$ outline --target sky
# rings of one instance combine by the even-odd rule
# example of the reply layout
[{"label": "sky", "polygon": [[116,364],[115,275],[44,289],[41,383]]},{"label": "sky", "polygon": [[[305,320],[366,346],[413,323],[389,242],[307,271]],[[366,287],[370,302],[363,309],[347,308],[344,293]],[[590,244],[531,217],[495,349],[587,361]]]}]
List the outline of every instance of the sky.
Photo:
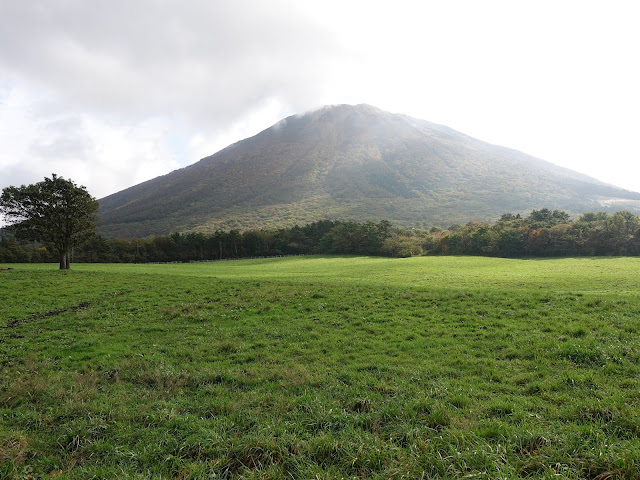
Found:
[{"label": "sky", "polygon": [[97,199],[198,161],[232,143],[260,132],[286,116],[307,112],[324,105],[365,103],[447,126],[487,142],[510,147],[624,188],[640,192],[640,35],[636,1],[510,0],[382,1],[336,0],[0,0],[0,188],[37,182],[54,173],[86,187]]}]

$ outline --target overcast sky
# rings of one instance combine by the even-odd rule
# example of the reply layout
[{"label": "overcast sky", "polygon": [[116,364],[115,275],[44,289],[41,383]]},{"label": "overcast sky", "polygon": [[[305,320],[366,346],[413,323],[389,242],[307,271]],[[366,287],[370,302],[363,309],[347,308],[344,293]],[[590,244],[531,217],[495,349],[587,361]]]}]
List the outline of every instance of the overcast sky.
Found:
[{"label": "overcast sky", "polygon": [[97,199],[195,162],[236,141],[255,134],[288,115],[307,111],[326,104],[366,104],[446,125],[480,139],[516,149],[628,189],[640,191],[640,34],[636,1],[505,0],[375,1],[197,0],[0,0],[0,187],[38,182],[53,172],[87,187]]}]

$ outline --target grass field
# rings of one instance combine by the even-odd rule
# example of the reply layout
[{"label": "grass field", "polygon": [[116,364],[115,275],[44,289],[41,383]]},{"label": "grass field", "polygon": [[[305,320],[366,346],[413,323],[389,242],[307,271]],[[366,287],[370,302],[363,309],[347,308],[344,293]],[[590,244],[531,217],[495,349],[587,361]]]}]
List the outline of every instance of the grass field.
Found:
[{"label": "grass field", "polygon": [[517,260],[465,257],[426,257],[403,259],[332,257],[289,258],[172,265],[74,265],[70,272],[58,271],[56,265],[10,265],[14,270],[0,270],[0,478],[118,479],[309,478],[509,478],[640,479],[640,258]]}]

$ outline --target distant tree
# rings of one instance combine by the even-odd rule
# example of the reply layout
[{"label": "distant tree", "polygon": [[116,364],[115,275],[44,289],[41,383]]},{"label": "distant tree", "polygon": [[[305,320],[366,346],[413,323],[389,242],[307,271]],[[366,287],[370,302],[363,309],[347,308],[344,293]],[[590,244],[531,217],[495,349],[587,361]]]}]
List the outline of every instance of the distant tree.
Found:
[{"label": "distant tree", "polygon": [[518,220],[521,218],[519,214],[515,215],[512,213],[503,213],[498,221],[499,222],[509,222],[514,220]]},{"label": "distant tree", "polygon": [[499,256],[510,257],[515,257],[523,255],[524,238],[518,230],[508,229],[502,231],[496,241],[497,253]]},{"label": "distant tree", "polygon": [[253,230],[242,233],[242,248],[246,256],[266,256],[272,254],[272,244],[274,243],[275,233],[263,230]]},{"label": "distant tree", "polygon": [[583,222],[590,223],[594,222],[605,221],[608,216],[607,212],[587,212],[579,217],[578,222]]},{"label": "distant tree", "polygon": [[233,250],[233,257],[237,258],[240,257],[240,250],[242,237],[240,231],[233,229],[230,230],[228,235],[229,241]]},{"label": "distant tree", "polygon": [[541,254],[548,256],[568,256],[578,253],[578,245],[570,225],[565,223],[561,223],[548,229],[548,241],[544,250]]},{"label": "distant tree", "polygon": [[115,263],[123,261],[119,251],[116,248],[116,241],[108,239],[97,234],[80,248],[75,250],[74,255],[74,259],[76,262],[101,263]]},{"label": "distant tree", "polygon": [[525,219],[525,223],[531,227],[535,228],[556,226],[555,225],[568,223],[570,220],[570,216],[566,212],[558,210],[552,210],[545,208],[538,210],[533,210],[529,216]]},{"label": "distant tree", "polygon": [[495,253],[498,234],[487,225],[481,225],[471,234],[470,241],[470,253],[477,255],[491,255]]},{"label": "distant tree", "polygon": [[528,256],[544,256],[549,254],[549,249],[550,234],[548,229],[544,228],[527,228],[526,234],[524,238],[524,253]]},{"label": "distant tree", "polygon": [[624,255],[627,253],[629,242],[632,240],[639,225],[638,217],[627,211],[619,211],[608,218],[606,227],[609,233],[610,239],[610,247],[613,254],[620,255]]},{"label": "distant tree", "polygon": [[404,258],[423,254],[423,250],[420,244],[420,238],[406,235],[395,235],[388,237],[384,240],[381,253],[387,256],[400,258]]},{"label": "distant tree", "polygon": [[450,232],[442,237],[441,237],[440,241],[441,249],[442,253],[454,255],[462,253],[463,235],[456,232]]},{"label": "distant tree", "polygon": [[60,269],[69,269],[70,265],[72,248],[87,241],[93,236],[97,217],[98,203],[87,191],[85,187],[76,185],[73,181],[64,179],[53,173],[52,178],[46,178],[42,181],[32,185],[17,187],[11,186],[4,189],[0,198],[0,211],[9,223],[10,229],[18,239],[50,243],[59,254]]},{"label": "distant tree", "polygon": [[354,222],[336,222],[335,226],[320,239],[319,246],[320,252],[325,253],[348,254],[357,254],[361,252],[365,253],[367,245],[367,236],[363,226]]}]

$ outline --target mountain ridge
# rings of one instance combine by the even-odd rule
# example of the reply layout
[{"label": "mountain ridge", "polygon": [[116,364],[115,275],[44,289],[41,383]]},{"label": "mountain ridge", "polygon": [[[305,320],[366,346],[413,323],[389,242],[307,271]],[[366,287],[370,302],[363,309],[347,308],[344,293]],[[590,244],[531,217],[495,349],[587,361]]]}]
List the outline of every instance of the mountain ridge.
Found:
[{"label": "mountain ridge", "polygon": [[[623,208],[640,211],[640,194],[609,185],[587,176],[509,148],[487,143],[445,126],[361,104],[328,106],[300,115],[292,115],[251,137],[237,142],[193,164],[101,199],[99,231],[106,235],[127,238],[180,231],[213,231],[220,229],[276,228],[326,219],[366,221],[386,219],[404,227],[419,227],[495,219],[507,211],[519,212],[539,208],[559,208],[575,214],[595,210],[610,211]],[[618,202],[619,207],[606,207],[606,201]]]}]

